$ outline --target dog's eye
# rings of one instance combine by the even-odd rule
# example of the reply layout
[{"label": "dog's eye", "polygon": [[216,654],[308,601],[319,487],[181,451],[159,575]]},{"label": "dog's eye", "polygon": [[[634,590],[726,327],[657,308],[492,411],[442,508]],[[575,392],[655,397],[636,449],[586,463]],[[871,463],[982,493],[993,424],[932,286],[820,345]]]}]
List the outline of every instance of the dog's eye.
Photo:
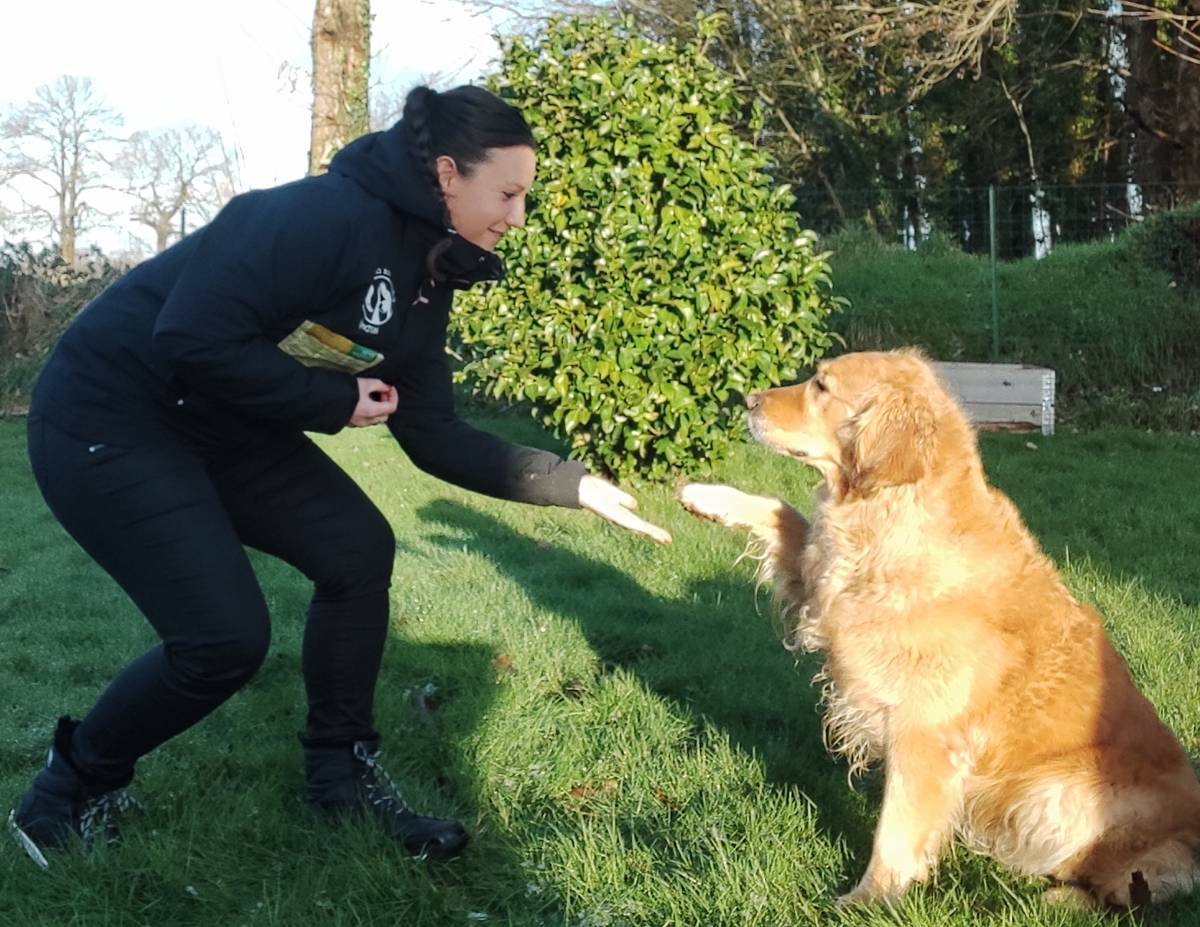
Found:
[{"label": "dog's eye", "polygon": [[817,391],[822,393],[827,391],[826,385],[823,380],[818,378],[813,381],[815,387]]}]

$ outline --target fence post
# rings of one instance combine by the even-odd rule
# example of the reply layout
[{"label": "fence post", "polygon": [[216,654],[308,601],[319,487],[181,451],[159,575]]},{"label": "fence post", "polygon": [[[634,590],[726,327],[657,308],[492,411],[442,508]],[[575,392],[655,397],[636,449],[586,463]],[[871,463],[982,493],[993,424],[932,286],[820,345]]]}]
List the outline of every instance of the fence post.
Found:
[{"label": "fence post", "polygon": [[996,363],[999,359],[999,320],[997,286],[997,225],[996,194],[995,185],[991,184],[988,189],[990,256],[992,292],[992,361]]}]

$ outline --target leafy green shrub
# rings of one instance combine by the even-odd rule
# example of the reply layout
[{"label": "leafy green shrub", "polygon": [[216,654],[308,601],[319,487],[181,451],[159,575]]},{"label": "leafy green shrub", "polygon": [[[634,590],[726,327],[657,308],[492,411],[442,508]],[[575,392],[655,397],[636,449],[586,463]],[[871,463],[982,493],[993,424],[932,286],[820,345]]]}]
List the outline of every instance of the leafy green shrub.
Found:
[{"label": "leafy green shrub", "polygon": [[1200,202],[1186,207],[1153,214],[1126,235],[1128,255],[1139,264],[1167,272],[1176,283],[1193,288],[1200,288]]},{"label": "leafy green shrub", "polygon": [[1122,385],[1086,396],[1078,397],[1070,403],[1060,420],[1071,427],[1082,430],[1124,427],[1146,429],[1153,431],[1195,433],[1200,432],[1200,389],[1170,391],[1161,387],[1144,387],[1136,390]]},{"label": "leafy green shrub", "polygon": [[822,243],[828,251],[841,257],[858,254],[873,255],[885,250],[895,252],[902,251],[901,245],[891,242],[885,242],[876,229],[862,220],[851,219],[836,231],[824,236]]},{"label": "leafy green shrub", "polygon": [[955,255],[963,253],[961,245],[955,236],[939,229],[934,229],[926,234],[917,244],[917,252],[927,256],[936,256]]},{"label": "leafy green shrub", "polygon": [[2,243],[0,247],[0,410],[22,406],[45,356],[77,312],[123,271],[96,251],[86,252],[75,265],[68,265],[54,249],[35,250],[29,243]]},{"label": "leafy green shrub", "polygon": [[572,456],[621,478],[636,473],[656,480],[723,457],[740,410],[741,394],[796,378],[831,342],[822,324],[834,307],[825,255],[816,251],[814,234],[800,229],[789,190],[772,182],[767,157],[730,129],[741,106],[727,80],[704,57],[700,44],[713,26],[706,22],[696,43],[681,48],[653,43],[637,35],[630,24],[603,19],[554,21],[535,37],[509,39],[493,89],[522,109],[539,142],[539,180],[533,191],[534,206],[524,233],[512,232],[502,248],[510,272],[505,284],[462,298],[452,324],[466,363],[462,372],[478,393],[531,405],[532,412],[569,444]]}]

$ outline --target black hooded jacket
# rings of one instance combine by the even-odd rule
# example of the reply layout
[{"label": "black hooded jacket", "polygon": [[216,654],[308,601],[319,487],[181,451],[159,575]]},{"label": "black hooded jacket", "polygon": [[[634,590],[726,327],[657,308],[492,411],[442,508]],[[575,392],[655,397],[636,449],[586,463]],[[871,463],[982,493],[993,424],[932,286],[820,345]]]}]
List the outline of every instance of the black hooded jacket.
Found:
[{"label": "black hooded jacket", "polygon": [[444,339],[454,290],[504,276],[500,259],[445,228],[442,207],[431,183],[409,155],[402,125],[355,140],[335,157],[327,174],[234,197],[209,224],[121,277],[83,310],[57,344],[35,387],[31,411],[81,438],[120,446],[174,437],[233,445],[285,429],[333,433],[347,425],[359,399],[355,374],[377,378],[396,387],[400,403],[387,426],[416,465],[432,475],[470,490],[516,501],[576,507],[583,466],[544,451],[512,445],[466,424],[455,413]]}]

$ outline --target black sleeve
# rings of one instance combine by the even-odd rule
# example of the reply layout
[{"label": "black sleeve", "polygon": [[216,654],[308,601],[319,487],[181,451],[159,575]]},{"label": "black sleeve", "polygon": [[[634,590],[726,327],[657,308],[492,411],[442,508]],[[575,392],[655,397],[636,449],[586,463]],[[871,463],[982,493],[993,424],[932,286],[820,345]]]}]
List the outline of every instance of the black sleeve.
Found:
[{"label": "black sleeve", "polygon": [[346,373],[307,367],[282,351],[265,333],[281,320],[297,314],[298,320],[328,292],[346,236],[338,234],[335,211],[305,199],[320,198],[321,190],[306,194],[293,187],[245,194],[230,201],[208,227],[196,233],[202,237],[165,303],[154,329],[153,348],[185,386],[236,408],[250,416],[300,429],[334,434],[348,423],[359,398],[355,378]]},{"label": "black sleeve", "polygon": [[445,328],[448,310],[426,305],[418,308],[424,318],[409,330],[422,330],[421,361],[402,372],[394,384],[398,393],[398,408],[388,421],[390,430],[414,464],[427,473],[468,490],[511,501],[578,508],[578,484],[587,471],[581,463],[561,458],[551,452],[512,444],[467,424],[455,412],[451,376],[445,353]]}]

